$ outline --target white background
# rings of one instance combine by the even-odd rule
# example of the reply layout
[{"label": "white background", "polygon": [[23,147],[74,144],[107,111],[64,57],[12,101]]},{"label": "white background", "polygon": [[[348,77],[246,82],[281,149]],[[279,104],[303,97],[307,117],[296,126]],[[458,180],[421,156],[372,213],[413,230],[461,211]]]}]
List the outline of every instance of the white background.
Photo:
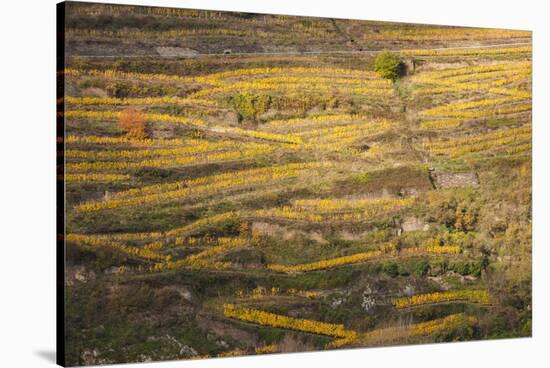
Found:
[{"label": "white background", "polygon": [[[42,367],[54,365],[55,351],[55,49],[55,0],[13,0],[3,2],[1,12],[0,99],[0,197],[0,287],[0,367]],[[533,97],[534,125],[534,321],[534,338],[493,341],[279,355],[131,365],[126,367],[237,367],[241,368],[302,367],[432,367],[534,367],[547,366],[550,319],[549,290],[550,270],[549,195],[542,190],[550,187],[548,171],[550,117],[548,111],[550,101],[549,50],[550,42],[548,10],[545,1],[463,0],[442,1],[402,0],[377,1],[339,0],[322,3],[318,0],[266,0],[110,1],[121,3],[287,14],[458,25],[525,29],[534,30],[534,85]]]}]

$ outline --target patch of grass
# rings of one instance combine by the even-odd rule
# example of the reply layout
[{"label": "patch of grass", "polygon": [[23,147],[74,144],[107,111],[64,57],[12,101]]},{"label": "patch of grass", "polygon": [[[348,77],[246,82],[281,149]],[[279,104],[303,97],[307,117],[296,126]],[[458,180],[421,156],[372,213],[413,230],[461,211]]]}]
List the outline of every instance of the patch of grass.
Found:
[{"label": "patch of grass", "polygon": [[376,193],[384,191],[397,196],[407,189],[414,189],[418,191],[424,191],[433,189],[432,185],[429,179],[428,172],[426,168],[422,166],[400,166],[376,170],[352,176],[350,179],[338,182],[335,186],[340,193],[358,194],[359,193]]},{"label": "patch of grass", "polygon": [[280,329],[265,327],[260,327],[257,331],[260,336],[261,339],[264,340],[266,345],[275,344],[281,341],[284,337],[287,331]]},{"label": "patch of grass", "polygon": [[516,123],[516,122],[510,119],[500,118],[493,118],[487,120],[486,125],[491,128],[495,128],[508,126],[517,124]]},{"label": "patch of grass", "polygon": [[272,281],[269,284],[278,285],[283,289],[290,289],[292,288],[300,290],[325,289],[330,289],[349,284],[360,272],[351,268],[344,267],[320,272],[311,272],[293,275],[274,275],[267,278]]}]

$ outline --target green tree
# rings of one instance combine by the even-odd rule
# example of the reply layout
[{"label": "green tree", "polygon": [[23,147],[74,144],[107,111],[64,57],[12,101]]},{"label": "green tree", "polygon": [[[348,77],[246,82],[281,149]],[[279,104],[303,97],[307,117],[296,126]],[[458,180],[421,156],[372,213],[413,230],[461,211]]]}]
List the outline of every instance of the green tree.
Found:
[{"label": "green tree", "polygon": [[375,59],[374,66],[375,71],[383,77],[391,80],[394,82],[405,74],[406,70],[406,67],[404,63],[401,59],[398,54],[393,53],[389,51],[384,51],[379,53]]}]

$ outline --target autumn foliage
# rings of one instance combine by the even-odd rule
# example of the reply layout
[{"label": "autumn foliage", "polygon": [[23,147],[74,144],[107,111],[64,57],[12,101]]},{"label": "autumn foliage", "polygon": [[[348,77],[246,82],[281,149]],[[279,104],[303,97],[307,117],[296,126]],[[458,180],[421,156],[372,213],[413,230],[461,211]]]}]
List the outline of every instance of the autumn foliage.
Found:
[{"label": "autumn foliage", "polygon": [[129,138],[140,139],[146,138],[145,127],[145,118],[144,114],[140,111],[132,108],[127,108],[122,111],[119,116],[119,125],[126,133]]}]

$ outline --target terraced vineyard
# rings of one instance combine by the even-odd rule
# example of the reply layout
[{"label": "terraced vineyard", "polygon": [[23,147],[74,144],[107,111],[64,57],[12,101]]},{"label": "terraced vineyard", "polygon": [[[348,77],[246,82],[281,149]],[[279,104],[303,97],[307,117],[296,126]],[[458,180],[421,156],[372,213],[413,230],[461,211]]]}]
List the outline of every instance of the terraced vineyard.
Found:
[{"label": "terraced vineyard", "polygon": [[[64,173],[66,208],[66,262],[65,295],[67,363],[73,365],[173,359],[184,359],[401,344],[459,341],[531,335],[531,32],[324,19],[73,3],[67,6],[67,65],[60,73],[65,83],[65,96],[58,101],[64,124]],[[406,74],[394,82],[375,72],[374,61],[383,48],[392,48],[406,66]],[[165,48],[181,54],[167,56]]]}]

